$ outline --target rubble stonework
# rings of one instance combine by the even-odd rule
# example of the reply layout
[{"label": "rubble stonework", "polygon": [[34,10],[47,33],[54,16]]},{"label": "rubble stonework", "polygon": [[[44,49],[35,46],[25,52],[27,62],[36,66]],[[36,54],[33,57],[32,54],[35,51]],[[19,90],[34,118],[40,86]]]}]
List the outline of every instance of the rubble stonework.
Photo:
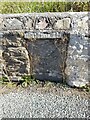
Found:
[{"label": "rubble stonework", "polygon": [[89,58],[88,51],[88,26],[89,18],[88,20],[89,13],[87,12],[64,12],[62,13],[41,13],[13,14],[7,14],[0,15],[0,38],[2,42],[0,42],[1,46],[0,51],[0,59],[1,63],[0,67],[2,67],[2,75],[6,74],[9,76],[21,76],[25,74],[29,75],[30,74],[34,74],[37,79],[46,80],[59,81],[61,82],[65,77],[67,82],[70,86],[73,86],[80,87],[89,83],[88,76],[88,62]]}]

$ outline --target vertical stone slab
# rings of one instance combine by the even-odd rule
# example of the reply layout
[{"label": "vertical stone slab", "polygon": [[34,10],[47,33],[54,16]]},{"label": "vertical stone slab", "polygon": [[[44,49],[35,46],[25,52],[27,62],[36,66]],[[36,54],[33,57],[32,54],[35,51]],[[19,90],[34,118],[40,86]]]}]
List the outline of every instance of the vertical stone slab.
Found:
[{"label": "vertical stone slab", "polygon": [[32,73],[37,79],[42,80],[48,80],[58,82],[62,82],[64,75],[66,57],[66,53],[69,39],[68,36],[69,35],[64,35],[66,36],[62,36],[62,38],[54,39],[53,37],[52,39],[48,38],[43,39],[41,38],[42,39],[37,39],[34,41],[27,41],[28,50],[29,52],[29,56],[31,56],[31,65],[32,71],[31,71]]},{"label": "vertical stone slab", "polygon": [[84,86],[89,83],[88,74],[88,38],[87,38],[83,36],[72,34],[71,35],[69,45],[68,51],[68,55],[67,60],[66,62],[67,66],[65,71],[68,77],[67,76],[68,80],[67,78],[67,83],[71,86],[81,87]]},{"label": "vertical stone slab", "polygon": [[86,86],[84,85],[89,84],[89,80],[88,75],[89,71],[88,70],[88,64],[89,60],[88,49],[89,51],[88,44],[89,38],[84,36],[89,33],[88,32],[88,24],[89,20],[88,15],[87,13],[83,13],[77,14],[79,13],[74,13],[72,21],[73,21],[73,27],[71,32],[70,33],[70,38],[68,50],[68,55],[67,60],[66,62],[67,66],[65,71],[68,77],[67,82],[70,86],[74,86],[79,87]]}]

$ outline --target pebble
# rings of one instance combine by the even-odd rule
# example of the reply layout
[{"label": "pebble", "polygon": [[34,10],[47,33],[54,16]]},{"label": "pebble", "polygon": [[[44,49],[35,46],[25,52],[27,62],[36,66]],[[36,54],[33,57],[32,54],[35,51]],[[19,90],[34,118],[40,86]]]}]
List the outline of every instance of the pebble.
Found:
[{"label": "pebble", "polygon": [[[68,95],[63,94],[66,92],[62,90],[63,89],[56,91],[44,92],[37,90],[30,89],[28,90],[24,90],[15,92],[11,92],[7,94],[1,94],[0,97],[0,118],[34,118],[89,118],[88,111],[88,98],[81,97],[78,93],[78,95],[74,94],[70,94],[73,93],[69,91],[65,91],[69,93]],[[60,95],[58,94],[56,94],[56,92],[60,93]]]}]

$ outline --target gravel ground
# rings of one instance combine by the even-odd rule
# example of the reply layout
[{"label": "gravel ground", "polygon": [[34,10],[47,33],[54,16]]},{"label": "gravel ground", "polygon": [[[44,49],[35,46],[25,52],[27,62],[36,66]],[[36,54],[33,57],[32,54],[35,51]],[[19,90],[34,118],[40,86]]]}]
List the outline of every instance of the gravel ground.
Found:
[{"label": "gravel ground", "polygon": [[7,118],[67,118],[89,118],[89,112],[88,108],[89,104],[88,105],[89,98],[87,95],[82,92],[76,91],[78,90],[73,90],[73,88],[66,88],[66,89],[62,87],[63,88],[58,88],[52,87],[54,88],[49,88],[49,89],[45,87],[43,88],[38,87],[40,88],[34,87],[28,87],[30,88],[20,90],[16,89],[13,90],[6,93],[4,93],[0,94],[0,119],[4,117]]}]

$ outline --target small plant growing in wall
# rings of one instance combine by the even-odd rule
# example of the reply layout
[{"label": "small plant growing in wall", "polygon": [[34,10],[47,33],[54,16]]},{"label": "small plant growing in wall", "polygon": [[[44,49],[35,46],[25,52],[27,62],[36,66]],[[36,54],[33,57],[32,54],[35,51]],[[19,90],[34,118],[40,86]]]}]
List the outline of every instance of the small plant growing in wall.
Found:
[{"label": "small plant growing in wall", "polygon": [[85,91],[90,93],[90,85],[87,85],[80,88],[83,89]]},{"label": "small plant growing in wall", "polygon": [[38,83],[38,82],[34,77],[33,75],[26,75],[22,76],[23,81],[21,85],[23,86],[21,87],[29,87],[27,86],[33,83]]},{"label": "small plant growing in wall", "polygon": [[5,83],[9,82],[8,78],[3,76],[4,77],[0,77],[0,82],[1,84],[5,84]]},{"label": "small plant growing in wall", "polygon": [[9,80],[6,76],[4,76],[0,78],[0,83],[1,85],[5,85],[10,88],[15,86],[15,84]]}]

